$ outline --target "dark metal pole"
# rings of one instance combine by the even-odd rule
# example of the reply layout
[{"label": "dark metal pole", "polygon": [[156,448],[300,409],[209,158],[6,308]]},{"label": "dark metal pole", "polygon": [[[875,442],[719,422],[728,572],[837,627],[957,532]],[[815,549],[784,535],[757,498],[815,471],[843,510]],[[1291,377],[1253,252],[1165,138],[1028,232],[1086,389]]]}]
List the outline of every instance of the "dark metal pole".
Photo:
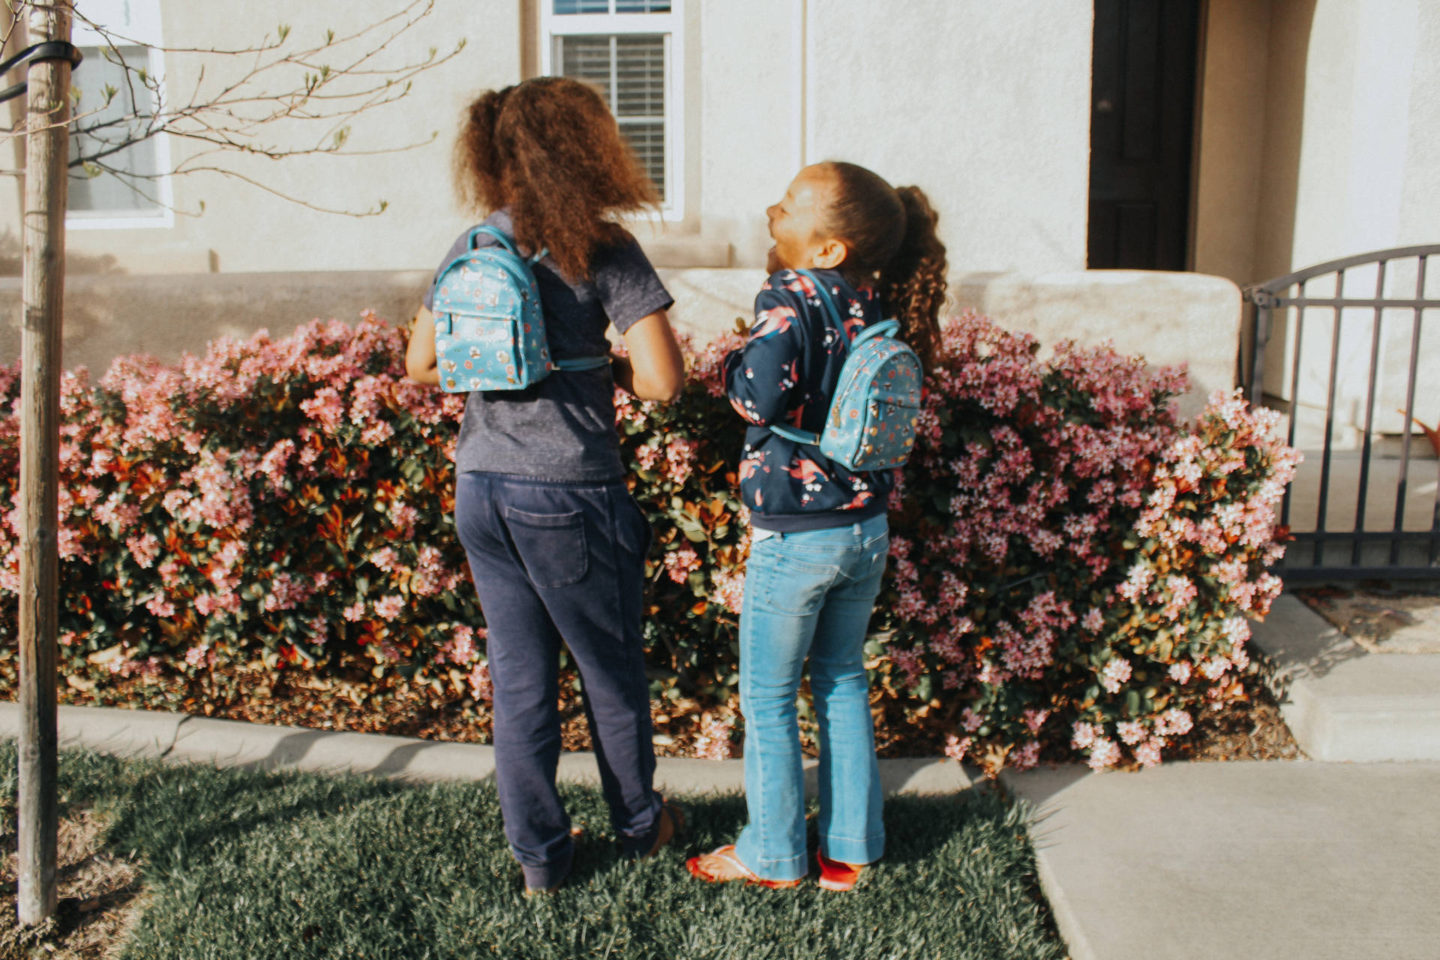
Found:
[{"label": "dark metal pole", "polygon": [[[17,912],[21,925],[36,926],[52,916],[56,907],[57,763],[56,666],[58,571],[58,468],[61,337],[70,77],[71,63],[59,58],[31,61],[28,70],[26,185],[24,206],[22,380],[20,467],[21,533],[19,626],[21,723],[18,780],[19,871]],[[69,41],[71,26],[70,0],[53,1],[30,9],[30,37],[37,41]]]}]

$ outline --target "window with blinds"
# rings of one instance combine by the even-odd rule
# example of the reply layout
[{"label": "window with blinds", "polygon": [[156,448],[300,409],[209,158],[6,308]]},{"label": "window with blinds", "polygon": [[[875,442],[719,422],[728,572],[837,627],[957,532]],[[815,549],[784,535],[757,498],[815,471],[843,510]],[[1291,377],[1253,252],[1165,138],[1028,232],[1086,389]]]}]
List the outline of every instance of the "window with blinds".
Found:
[{"label": "window with blinds", "polygon": [[673,50],[678,0],[551,0],[545,21],[548,36],[546,72],[589,82],[601,92],[642,166],[658,189],[669,213],[676,209],[676,119],[678,114],[676,65]]},{"label": "window with blinds", "polygon": [[641,164],[663,196],[665,191],[665,60],[664,37],[660,35],[613,35],[565,36],[554,37],[556,72],[561,75],[587,81],[600,89]]},{"label": "window with blinds", "polygon": [[[71,170],[67,204],[69,213],[99,217],[122,217],[157,213],[161,207],[154,199],[156,180],[160,174],[156,140],[141,138],[143,124],[133,118],[148,115],[155,110],[154,91],[133,77],[127,77],[127,64],[131,70],[150,67],[147,48],[129,45],[112,47],[82,47],[87,72],[72,86],[79,96],[74,108],[78,128],[68,140],[71,163],[78,158],[103,155],[103,168],[94,165]],[[114,94],[107,97],[107,87]]]},{"label": "window with blinds", "polygon": [[173,226],[169,144],[165,134],[143,138],[148,118],[159,108],[164,95],[164,62],[159,0],[83,0],[85,18],[76,17],[71,40],[85,53],[84,69],[76,72],[72,82],[75,124],[70,139],[70,160],[89,159],[96,161],[70,170],[67,206],[67,226],[79,229],[120,229]]}]

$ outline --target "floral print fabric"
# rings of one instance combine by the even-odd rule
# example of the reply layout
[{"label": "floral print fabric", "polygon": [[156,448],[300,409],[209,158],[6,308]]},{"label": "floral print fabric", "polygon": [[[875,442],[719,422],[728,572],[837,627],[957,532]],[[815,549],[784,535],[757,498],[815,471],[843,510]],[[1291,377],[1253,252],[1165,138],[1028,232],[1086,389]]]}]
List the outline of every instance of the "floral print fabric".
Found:
[{"label": "floral print fabric", "polygon": [[836,271],[812,271],[828,287],[842,316],[843,332],[828,321],[813,281],[789,269],[769,276],[755,300],[755,321],[744,346],[727,356],[724,366],[725,389],[736,412],[749,423],[739,471],[742,498],[756,527],[783,532],[841,526],[883,513],[894,482],[893,471],[852,472],[824,457],[814,445],[796,443],[770,432],[768,425],[779,424],[817,433],[822,429],[852,337],[882,318],[881,304],[871,288],[855,289]]}]

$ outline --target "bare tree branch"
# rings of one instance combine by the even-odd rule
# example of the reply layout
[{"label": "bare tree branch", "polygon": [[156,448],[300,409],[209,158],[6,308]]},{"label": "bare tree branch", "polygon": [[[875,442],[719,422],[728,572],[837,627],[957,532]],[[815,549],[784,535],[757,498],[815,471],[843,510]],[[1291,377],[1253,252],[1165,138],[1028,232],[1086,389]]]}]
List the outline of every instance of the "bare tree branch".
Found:
[{"label": "bare tree branch", "polygon": [[[357,118],[405,98],[415,78],[455,58],[465,46],[463,39],[447,52],[432,49],[387,67],[385,56],[434,12],[436,0],[405,0],[398,11],[343,35],[332,31],[304,44],[282,23],[255,42],[230,48],[153,45],[98,24],[77,9],[74,17],[102,38],[101,58],[120,68],[121,78],[97,91],[99,103],[74,118],[70,167],[92,176],[112,176],[151,202],[158,202],[139,187],[167,175],[210,173],[238,180],[312,209],[337,212],[294,197],[222,162],[225,155],[259,156],[274,160],[313,155],[370,156],[407,151],[433,143],[437,134],[410,142],[380,146],[350,144],[350,131]],[[204,148],[155,174],[128,169],[120,157],[126,150],[163,134]],[[167,84],[150,69],[153,52],[163,55],[167,74],[180,74],[187,65],[196,75],[187,98],[166,97]],[[1,0],[0,33],[12,29],[26,7],[44,7],[50,4],[25,0]],[[372,216],[384,209],[384,203],[355,215]],[[23,134],[23,130],[0,131],[0,140]]]}]

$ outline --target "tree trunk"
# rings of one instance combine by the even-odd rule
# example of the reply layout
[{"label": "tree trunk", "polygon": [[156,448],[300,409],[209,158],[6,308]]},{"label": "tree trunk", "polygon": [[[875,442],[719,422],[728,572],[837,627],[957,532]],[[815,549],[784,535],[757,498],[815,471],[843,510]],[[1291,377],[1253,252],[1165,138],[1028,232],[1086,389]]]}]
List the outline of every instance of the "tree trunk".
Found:
[{"label": "tree trunk", "polygon": [[[32,62],[28,68],[27,169],[23,232],[23,273],[22,390],[20,472],[21,530],[19,627],[21,728],[19,746],[19,836],[18,919],[22,925],[37,925],[53,915],[56,905],[56,751],[56,671],[58,559],[58,469],[61,338],[70,77],[71,65],[62,59]],[[30,9],[29,33],[33,41],[70,40],[70,0],[53,1]]]}]

